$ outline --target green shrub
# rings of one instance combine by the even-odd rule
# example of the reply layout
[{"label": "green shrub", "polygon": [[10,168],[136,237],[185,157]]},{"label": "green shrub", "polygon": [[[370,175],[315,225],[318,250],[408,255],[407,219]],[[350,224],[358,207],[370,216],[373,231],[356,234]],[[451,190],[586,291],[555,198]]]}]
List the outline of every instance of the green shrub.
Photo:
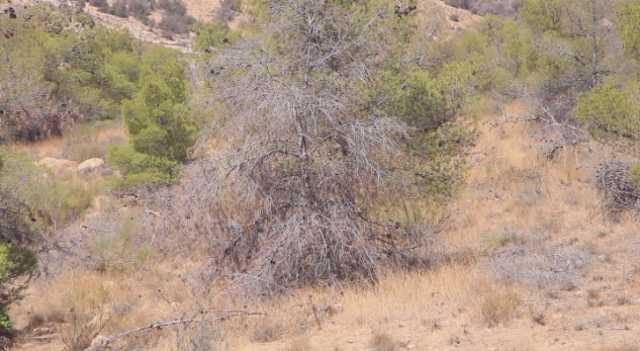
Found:
[{"label": "green shrub", "polygon": [[118,189],[134,187],[147,184],[164,184],[172,182],[177,178],[178,170],[178,163],[165,158],[153,156],[135,151],[132,146],[126,146],[116,146],[111,149],[108,156],[108,162],[114,166],[122,172],[122,179],[117,179],[113,185]]},{"label": "green shrub", "polygon": [[640,129],[640,106],[637,99],[638,88],[634,83],[625,89],[621,89],[609,82],[600,85],[579,97],[574,111],[577,118],[584,123],[596,128],[623,136],[634,138],[638,138]]},{"label": "green shrub", "polygon": [[[29,209],[17,198],[9,193],[4,183],[0,183],[0,230],[0,334],[5,335],[11,331],[12,324],[7,312],[9,305],[19,299],[29,277],[35,272],[37,265],[36,255],[26,247],[37,240],[33,228]],[[0,166],[0,177],[4,175],[10,167]],[[0,152],[0,160],[6,159]]]},{"label": "green shrub", "polygon": [[0,333],[5,334],[12,330],[12,324],[7,312],[9,305],[19,299],[21,291],[25,286],[16,282],[18,279],[31,276],[34,273],[37,266],[37,260],[35,254],[31,251],[25,248],[9,243],[0,243]]},{"label": "green shrub", "polygon": [[386,96],[389,103],[384,107],[388,114],[398,117],[410,125],[421,130],[429,130],[435,128],[445,121],[445,100],[436,81],[428,71],[416,69],[412,70],[407,73],[397,71],[392,69],[384,72],[381,85],[372,92],[377,96]]},{"label": "green shrub", "polygon": [[196,30],[195,46],[197,50],[204,51],[211,48],[219,47],[226,43],[233,41],[236,36],[233,31],[232,33],[226,23],[217,21],[206,23],[199,23],[196,27],[195,32]]},{"label": "green shrub", "polygon": [[637,60],[640,58],[640,2],[634,1],[624,1],[616,8],[617,25],[620,37],[622,40],[625,52],[630,58]]},{"label": "green shrub", "polygon": [[140,58],[134,49],[133,39],[125,32],[105,29],[100,26],[93,30],[85,32],[73,39],[72,49],[62,49],[60,66],[49,73],[49,79],[56,84],[56,90],[58,98],[72,100],[79,108],[81,113],[94,119],[114,118],[120,116],[120,105],[123,100],[131,98],[134,94],[137,88],[136,84],[139,77]]},{"label": "green shrub", "polygon": [[468,99],[474,92],[477,85],[478,67],[473,61],[453,61],[444,65],[437,74],[437,85],[444,99],[444,112],[447,117],[452,117],[464,106]]},{"label": "green shrub", "polygon": [[187,105],[187,84],[185,76],[185,64],[179,54],[168,49],[155,47],[145,51],[142,60],[143,64],[140,73],[140,85],[134,97],[123,104],[123,113],[130,135],[131,147],[113,149],[109,157],[111,161],[123,174],[124,178],[118,182],[120,187],[138,185],[145,182],[154,183],[165,183],[175,179],[177,163],[187,161],[189,148],[194,144],[197,130],[191,118],[191,112]]},{"label": "green shrub", "polygon": [[[15,130],[43,130],[40,134],[45,137],[52,133],[47,128],[59,132],[71,122],[61,117],[93,119],[114,118],[120,116],[120,104],[122,100],[131,98],[135,92],[138,77],[137,68],[140,64],[139,56],[135,50],[133,39],[127,32],[89,26],[80,31],[71,29],[68,18],[56,19],[59,11],[49,8],[44,10],[34,6],[23,18],[10,21],[0,17],[0,31],[15,33],[0,46],[0,89],[4,94],[0,95],[0,109],[12,112],[7,115],[16,120],[20,114],[24,114],[22,106],[30,106],[30,117],[10,123]],[[64,21],[54,26],[61,26],[61,30],[51,31],[45,23]],[[56,118],[60,121],[51,126]],[[33,121],[39,118],[43,121]]]},{"label": "green shrub", "polygon": [[562,9],[562,2],[567,0],[526,0],[523,4],[520,14],[528,25],[538,31],[556,31],[560,29],[563,14]]}]

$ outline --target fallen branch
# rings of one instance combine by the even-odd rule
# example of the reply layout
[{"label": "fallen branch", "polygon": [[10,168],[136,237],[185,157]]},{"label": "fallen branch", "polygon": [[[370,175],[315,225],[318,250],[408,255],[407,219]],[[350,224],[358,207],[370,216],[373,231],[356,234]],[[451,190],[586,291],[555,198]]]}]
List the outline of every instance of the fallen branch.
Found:
[{"label": "fallen branch", "polygon": [[[211,310],[198,312],[198,316],[191,318],[181,318],[163,321],[157,321],[150,324],[109,336],[99,336],[94,339],[90,347],[84,351],[99,351],[106,350],[109,346],[115,342],[137,334],[158,330],[165,328],[186,325],[196,322],[211,321],[209,322],[224,321],[230,318],[245,316],[258,316],[265,315],[265,313],[239,310],[221,311]],[[205,316],[215,313],[223,313],[225,315],[210,319]]]}]

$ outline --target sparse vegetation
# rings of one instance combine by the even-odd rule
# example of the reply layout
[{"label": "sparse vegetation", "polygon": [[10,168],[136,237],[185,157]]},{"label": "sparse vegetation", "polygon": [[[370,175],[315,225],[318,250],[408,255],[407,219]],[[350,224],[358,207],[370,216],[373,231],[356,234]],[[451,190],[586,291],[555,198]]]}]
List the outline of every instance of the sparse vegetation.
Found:
[{"label": "sparse vegetation", "polygon": [[120,224],[113,233],[107,233],[99,238],[95,238],[91,249],[92,255],[96,263],[96,269],[99,271],[126,271],[136,267],[142,266],[152,256],[152,250],[147,244],[135,242],[137,227],[135,222],[128,218],[120,219]]},{"label": "sparse vegetation", "polygon": [[514,291],[508,288],[490,288],[486,291],[480,306],[482,317],[487,326],[493,327],[507,323],[515,317],[522,302],[518,294]]},{"label": "sparse vegetation", "polygon": [[[123,145],[127,143],[127,139],[123,132],[119,132],[121,122],[108,121],[101,123],[79,125],[67,131],[62,152],[62,156],[67,159],[74,161],[79,162],[93,158],[98,158],[105,159],[110,149],[116,145]],[[104,136],[100,135],[104,130]]]},{"label": "sparse vegetation", "polygon": [[449,5],[468,10],[481,15],[487,15],[489,14],[505,16],[511,16],[516,14],[522,2],[518,0],[444,0]]},{"label": "sparse vegetation", "polygon": [[4,161],[3,170],[0,174],[0,188],[6,195],[15,199],[25,207],[23,215],[29,217],[28,223],[41,231],[47,229],[51,226],[60,227],[80,217],[85,210],[90,206],[96,190],[96,185],[86,184],[71,176],[65,176],[57,177],[47,171],[34,165],[33,161],[27,155],[2,152]]},{"label": "sparse vegetation", "polygon": [[[463,0],[432,1],[340,0],[222,0],[215,11],[196,0],[89,0],[89,5],[122,18],[82,10],[84,0],[53,6],[0,4],[0,179],[0,346],[19,331],[17,350],[29,351],[31,345],[76,351],[104,347],[126,350],[169,350],[263,349],[267,350],[366,349],[382,351],[490,347],[535,349],[540,341],[563,329],[563,345],[593,347],[588,331],[614,331],[624,342],[639,325],[633,315],[638,294],[628,283],[638,276],[635,233],[640,205],[639,127],[638,0]],[[115,24],[129,27],[136,39],[123,30],[106,29]]]},{"label": "sparse vegetation", "polygon": [[290,343],[286,350],[289,351],[312,351],[313,349],[308,339],[309,338],[299,338],[297,339],[296,339]]},{"label": "sparse vegetation", "polygon": [[392,336],[386,333],[382,332],[378,332],[373,335],[369,344],[371,349],[375,351],[395,351],[400,349],[400,343],[395,340]]},{"label": "sparse vegetation", "polygon": [[161,21],[156,25],[161,29],[174,34],[185,34],[192,31],[193,27],[196,22],[194,18],[187,14],[187,10],[182,0],[115,0],[110,6],[107,0],[91,0],[90,4],[97,7],[100,11],[111,14],[118,17],[125,18],[132,17],[149,26],[156,26],[151,16],[154,11],[160,11],[162,15]]}]

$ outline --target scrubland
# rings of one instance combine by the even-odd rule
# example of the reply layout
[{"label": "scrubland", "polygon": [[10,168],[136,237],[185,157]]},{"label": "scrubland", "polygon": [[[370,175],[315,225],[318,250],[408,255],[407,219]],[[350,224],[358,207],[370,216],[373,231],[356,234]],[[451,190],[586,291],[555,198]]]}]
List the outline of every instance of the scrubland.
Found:
[{"label": "scrubland", "polygon": [[343,350],[559,350],[630,351],[640,349],[640,274],[638,130],[637,45],[640,33],[634,20],[640,9],[638,1],[577,1],[469,2],[451,1],[361,2],[288,0],[207,2],[193,1],[118,1],[39,5],[3,4],[0,31],[6,40],[0,43],[0,116],[8,116],[0,125],[0,339],[16,350],[193,350]]}]

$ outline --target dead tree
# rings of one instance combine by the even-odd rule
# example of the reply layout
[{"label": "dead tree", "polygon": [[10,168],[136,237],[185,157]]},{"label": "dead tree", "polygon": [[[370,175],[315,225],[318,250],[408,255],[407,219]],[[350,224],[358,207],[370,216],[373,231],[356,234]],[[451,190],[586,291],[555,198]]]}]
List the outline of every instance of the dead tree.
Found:
[{"label": "dead tree", "polygon": [[310,0],[279,0],[270,2],[265,18],[259,25],[262,35],[243,41],[218,53],[210,66],[225,68],[211,79],[220,103],[228,109],[227,117],[212,128],[214,135],[225,138],[234,150],[218,158],[217,165],[215,204],[216,216],[217,266],[228,267],[230,276],[249,293],[270,294],[303,284],[331,283],[346,280],[376,281],[381,262],[399,259],[408,255],[401,242],[405,234],[400,225],[375,220],[371,210],[383,194],[404,179],[397,166],[403,158],[403,143],[407,138],[407,127],[397,119],[386,115],[366,99],[365,89],[376,77],[390,46],[395,39],[390,20],[397,20],[392,4],[379,5]]}]

